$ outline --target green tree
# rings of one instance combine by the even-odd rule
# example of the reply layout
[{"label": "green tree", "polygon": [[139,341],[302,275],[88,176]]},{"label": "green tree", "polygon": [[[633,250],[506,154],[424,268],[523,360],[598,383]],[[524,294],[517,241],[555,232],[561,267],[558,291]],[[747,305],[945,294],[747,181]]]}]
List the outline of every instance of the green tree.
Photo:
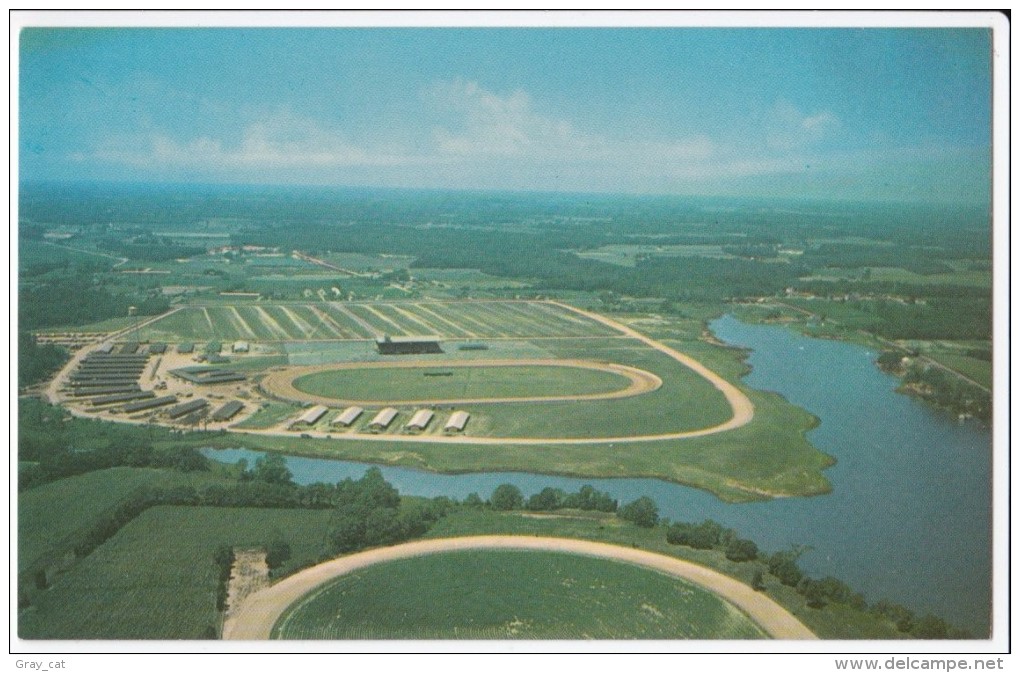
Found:
[{"label": "green tree", "polygon": [[526,509],[533,511],[551,511],[561,508],[565,497],[565,493],[562,489],[547,487],[542,489],[539,493],[533,495],[527,500]]},{"label": "green tree", "polygon": [[291,550],[290,546],[285,540],[277,538],[266,547],[266,563],[270,569],[276,569],[291,557]]},{"label": "green tree", "polygon": [[643,496],[623,506],[619,509],[618,516],[623,519],[641,527],[648,528],[654,527],[658,521],[659,516],[657,504],[650,497]]},{"label": "green tree", "polygon": [[257,459],[251,475],[252,480],[271,484],[288,485],[293,485],[292,474],[288,468],[284,456],[275,453],[271,453]]},{"label": "green tree", "polygon": [[798,550],[784,551],[773,554],[768,560],[768,565],[770,573],[780,580],[784,585],[796,587],[803,578],[803,574],[796,561],[800,554]]},{"label": "green tree", "polygon": [[806,598],[808,607],[819,609],[824,607],[827,603],[825,594],[823,588],[819,582],[810,578],[803,578],[798,585],[798,591]]},{"label": "green tree", "polygon": [[523,495],[517,486],[510,484],[502,484],[497,486],[490,498],[490,503],[493,509],[500,511],[506,511],[523,508],[524,503]]}]

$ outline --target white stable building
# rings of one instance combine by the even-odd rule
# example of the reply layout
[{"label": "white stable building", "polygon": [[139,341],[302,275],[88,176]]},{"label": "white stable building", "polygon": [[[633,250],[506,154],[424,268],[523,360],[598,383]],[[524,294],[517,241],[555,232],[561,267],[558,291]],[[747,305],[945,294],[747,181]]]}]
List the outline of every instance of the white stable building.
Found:
[{"label": "white stable building", "polygon": [[381,430],[388,427],[396,417],[398,413],[397,409],[390,407],[381,410],[372,420],[369,424],[369,427],[376,430]]},{"label": "white stable building", "polygon": [[470,417],[470,413],[463,411],[457,411],[451,415],[444,427],[444,431],[453,432],[462,432],[464,429]]},{"label": "white stable building", "polygon": [[349,427],[355,420],[361,416],[364,411],[363,407],[353,406],[345,409],[331,421],[331,425],[337,425],[345,427]]},{"label": "white stable building", "polygon": [[295,420],[292,426],[303,425],[312,425],[319,421],[327,412],[328,408],[320,405],[309,408],[305,413]]},{"label": "white stable building", "polygon": [[417,411],[412,417],[406,427],[411,430],[424,430],[429,424],[434,416],[434,411],[423,409]]}]

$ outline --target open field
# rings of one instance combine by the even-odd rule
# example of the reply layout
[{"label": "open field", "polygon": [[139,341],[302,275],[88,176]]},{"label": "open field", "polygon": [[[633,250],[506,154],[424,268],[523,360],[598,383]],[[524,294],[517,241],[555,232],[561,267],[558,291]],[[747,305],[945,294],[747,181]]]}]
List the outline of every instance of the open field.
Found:
[{"label": "open field", "polygon": [[[892,267],[869,267],[869,280],[901,283],[919,286],[934,285],[955,285],[991,288],[992,282],[992,275],[990,270],[958,269],[948,273],[937,273],[924,275],[900,268]],[[860,276],[859,270],[833,268],[822,271],[804,280],[837,280],[843,278],[855,278]]]},{"label": "open field", "polygon": [[291,567],[314,561],[320,552],[322,536],[330,516],[329,510],[282,510],[249,508],[155,507],[142,513],[33,600],[33,605],[20,614],[18,632],[20,638],[69,640],[88,639],[195,639],[215,637],[219,618],[216,610],[217,568],[212,560],[220,545],[261,546],[280,538],[288,542],[292,550]]},{"label": "open field", "polygon": [[993,379],[992,362],[960,354],[945,352],[932,352],[925,355],[930,359],[971,379],[986,388],[991,388]]},{"label": "open field", "polygon": [[292,607],[276,625],[272,637],[283,639],[752,639],[766,637],[754,623],[732,605],[689,582],[627,564],[554,552],[482,550],[444,553],[383,563],[348,574],[314,591]]}]

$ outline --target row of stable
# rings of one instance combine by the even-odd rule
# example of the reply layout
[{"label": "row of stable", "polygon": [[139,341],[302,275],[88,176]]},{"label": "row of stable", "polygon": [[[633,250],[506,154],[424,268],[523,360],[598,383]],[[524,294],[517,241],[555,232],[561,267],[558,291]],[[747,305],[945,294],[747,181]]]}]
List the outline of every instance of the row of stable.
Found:
[{"label": "row of stable", "polygon": [[140,380],[149,358],[149,354],[106,353],[94,352],[82,359],[66,381],[64,388],[67,395],[87,401],[94,406],[100,406],[153,396],[141,390]]},{"label": "row of stable", "polygon": [[[177,397],[173,395],[157,397],[150,393],[150,399],[142,400],[125,405],[117,410],[124,413],[134,413],[159,409],[172,405],[166,412],[166,416],[171,420],[183,419],[195,413],[193,420],[196,422],[202,417],[209,406],[209,401],[204,398],[200,398],[177,404]],[[209,420],[216,422],[228,421],[238,414],[244,407],[243,403],[237,400],[233,400],[224,404],[211,414]]]},{"label": "row of stable", "polygon": [[[329,411],[329,407],[318,405],[308,409],[290,425],[291,429],[299,429],[312,426],[319,422]],[[396,408],[388,407],[379,411],[366,426],[370,430],[381,431],[391,427],[400,413]],[[430,425],[435,417],[435,412],[428,409],[420,409],[415,411],[404,427],[408,430],[423,431]],[[335,427],[351,427],[357,419],[361,417],[365,411],[362,407],[352,406],[344,409],[331,420],[329,424]],[[446,422],[443,429],[447,432],[463,432],[471,415],[465,411],[455,411]]]},{"label": "row of stable", "polygon": [[[119,344],[108,342],[99,345],[94,352],[103,355],[165,354],[168,349],[168,344],[160,342],[155,342],[147,344],[132,341]],[[235,353],[248,353],[251,345],[246,341],[235,341],[230,346],[230,352]],[[182,342],[175,347],[179,354],[191,354],[195,352],[197,346],[192,342]],[[204,349],[207,353],[220,353],[223,348],[223,343],[216,341],[210,341]]]},{"label": "row of stable", "polygon": [[128,342],[117,345],[107,342],[97,347],[94,352],[103,355],[112,355],[121,354],[125,355],[144,354],[164,354],[168,346],[164,343],[156,342],[144,345],[139,342]]}]

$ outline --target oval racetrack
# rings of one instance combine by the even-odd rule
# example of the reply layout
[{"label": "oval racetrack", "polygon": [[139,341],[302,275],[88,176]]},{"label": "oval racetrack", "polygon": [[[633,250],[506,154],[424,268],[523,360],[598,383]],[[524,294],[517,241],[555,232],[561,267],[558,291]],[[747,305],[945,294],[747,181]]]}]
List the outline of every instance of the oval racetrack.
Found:
[{"label": "oval racetrack", "polygon": [[816,639],[815,635],[790,613],[766,595],[732,578],[700,565],[672,557],[622,546],[565,538],[500,535],[434,539],[407,543],[343,556],[302,571],[250,596],[235,615],[224,624],[223,638],[227,640],[268,640],[271,636],[273,627],[291,605],[320,585],[333,579],[377,563],[452,551],[493,549],[512,550],[538,550],[577,554],[635,564],[684,579],[712,592],[736,606],[774,639]]}]

